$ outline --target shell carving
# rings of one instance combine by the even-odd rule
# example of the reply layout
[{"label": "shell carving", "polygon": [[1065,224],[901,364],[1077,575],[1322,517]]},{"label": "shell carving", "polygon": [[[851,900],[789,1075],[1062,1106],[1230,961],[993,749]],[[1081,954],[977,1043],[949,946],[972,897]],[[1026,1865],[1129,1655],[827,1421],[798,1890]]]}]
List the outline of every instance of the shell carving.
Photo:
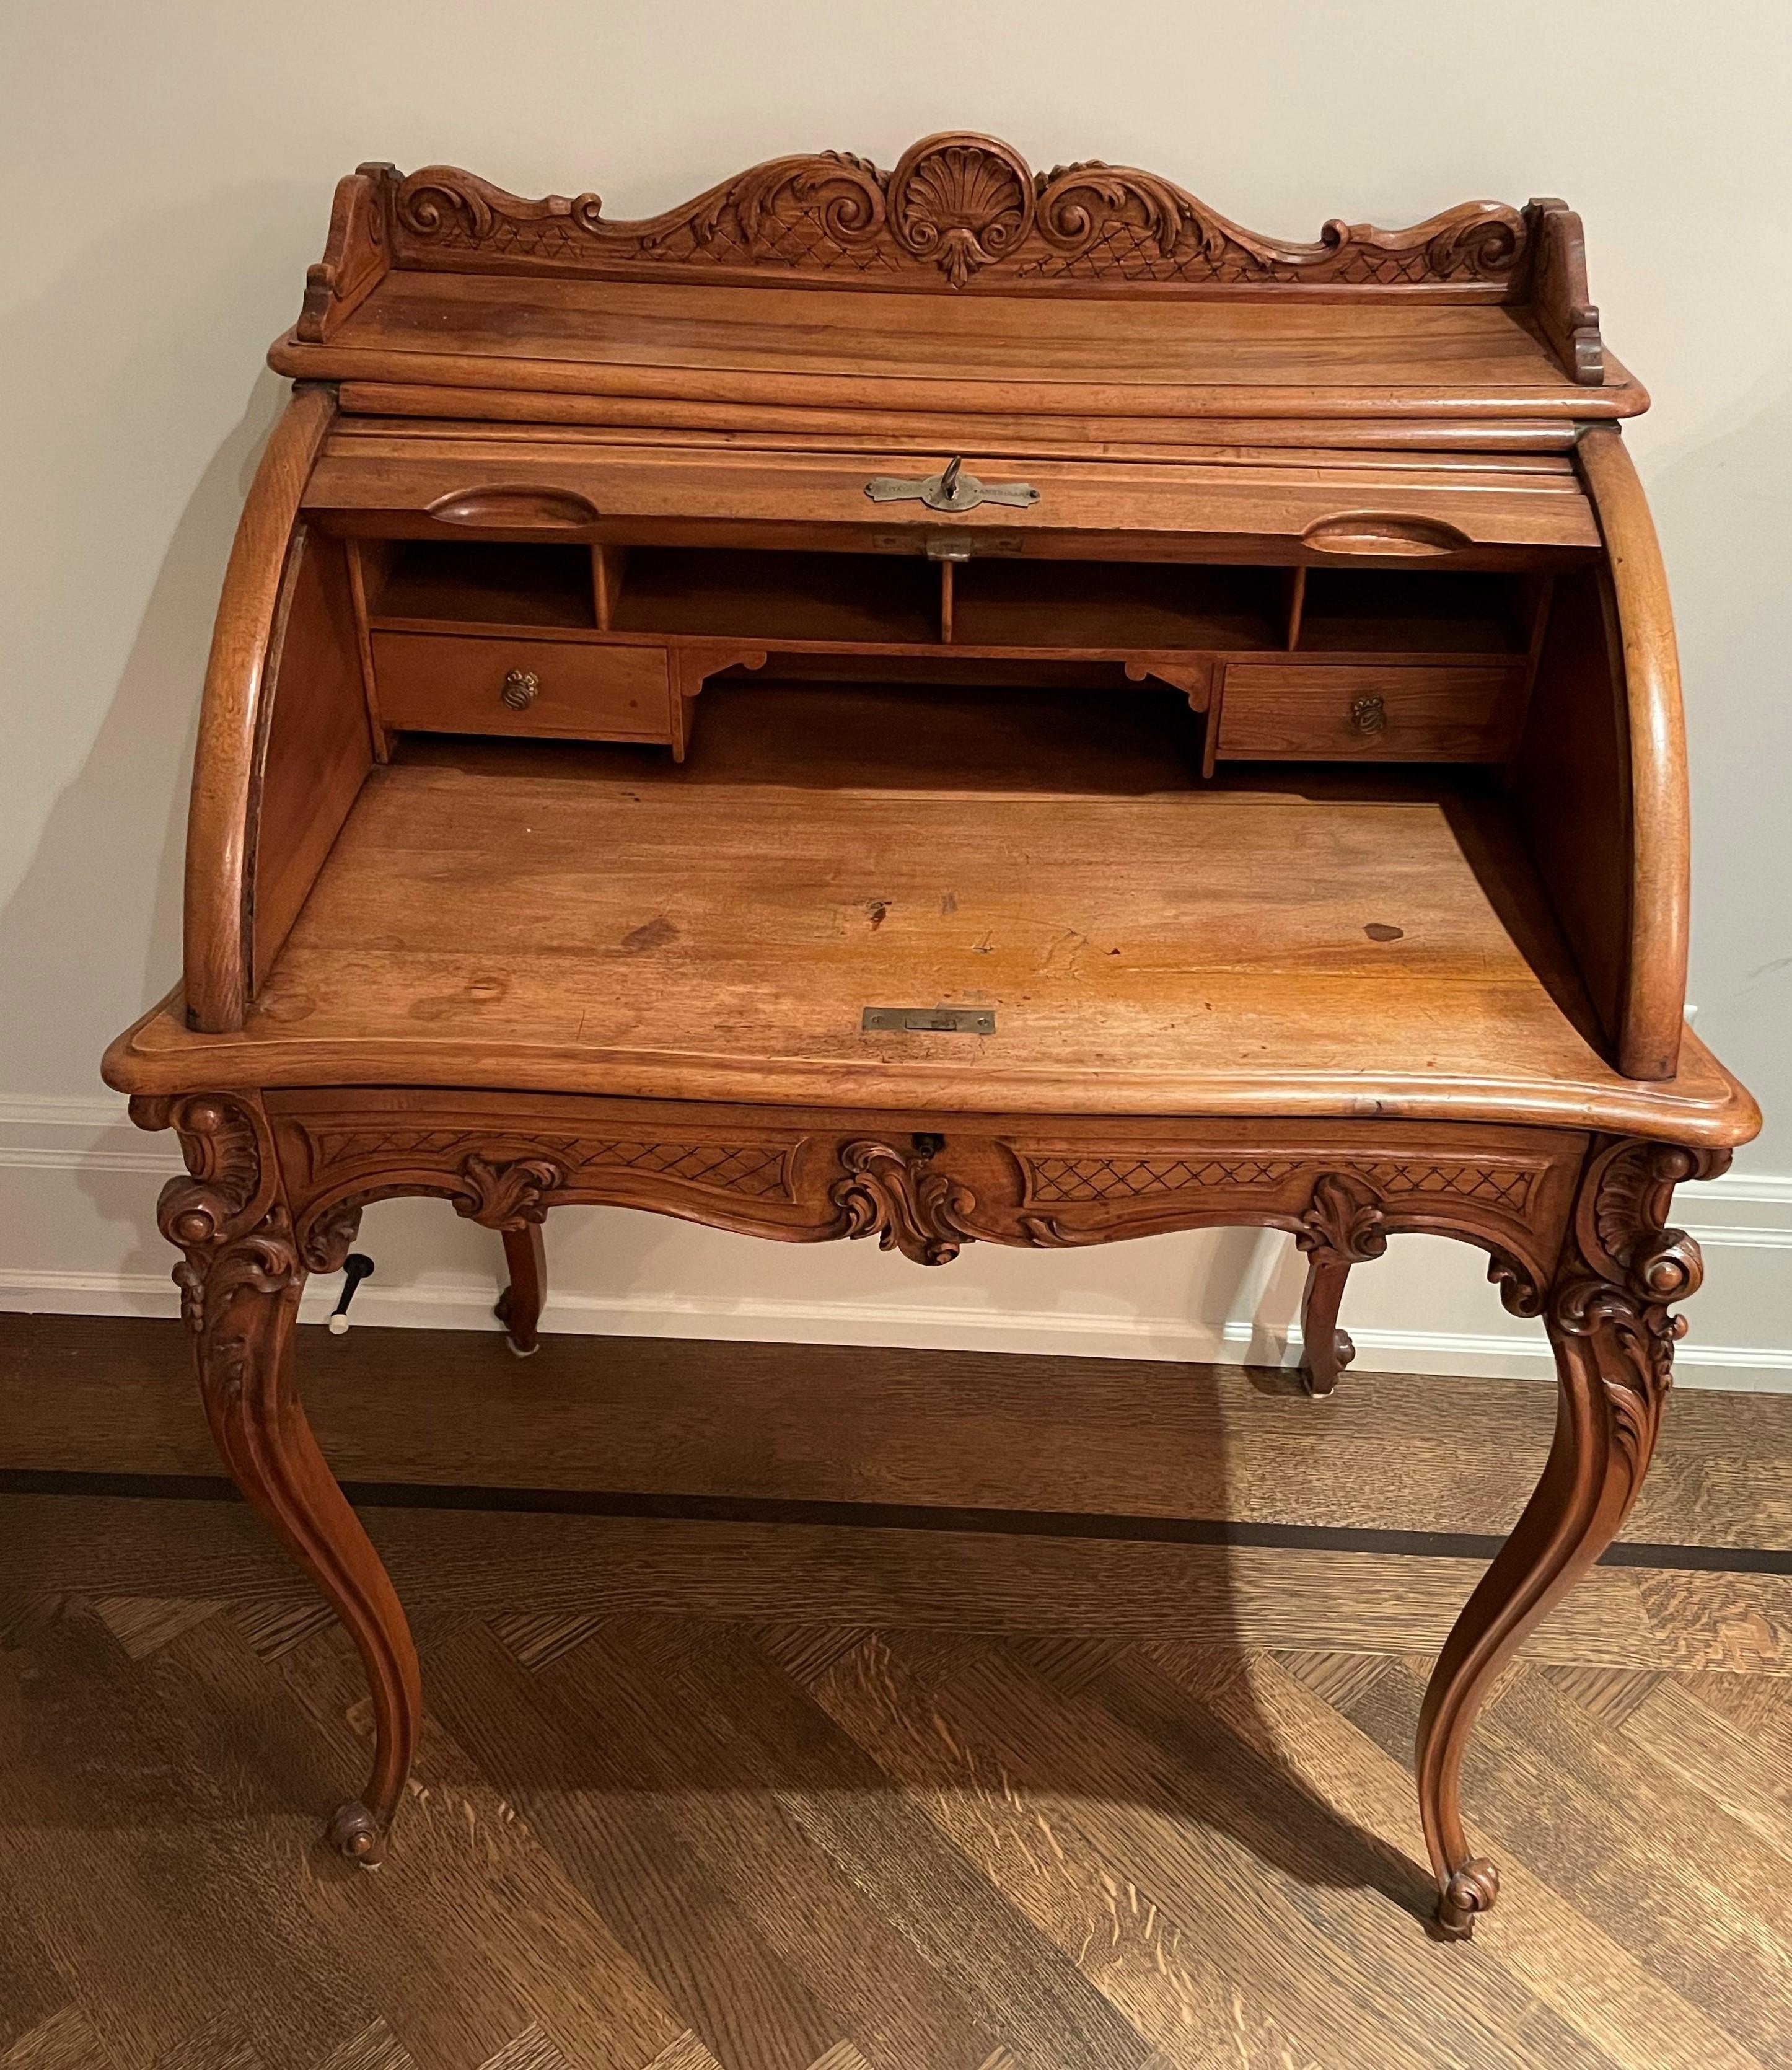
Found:
[{"label": "shell carving", "polygon": [[1013,252],[1025,241],[1032,227],[1035,200],[1027,167],[1017,158],[987,141],[966,137],[933,140],[909,153],[890,178],[891,213],[897,235],[910,252],[935,262],[955,288],[963,287],[974,272]]}]

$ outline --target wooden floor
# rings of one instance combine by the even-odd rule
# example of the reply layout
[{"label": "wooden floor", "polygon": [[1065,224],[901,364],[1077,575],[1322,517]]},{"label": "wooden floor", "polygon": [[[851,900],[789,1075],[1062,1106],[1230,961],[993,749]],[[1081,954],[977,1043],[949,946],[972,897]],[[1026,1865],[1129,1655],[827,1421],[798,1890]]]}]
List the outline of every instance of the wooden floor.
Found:
[{"label": "wooden floor", "polygon": [[322,1852],[315,1821],[358,1777],[366,1709],[346,1643],[214,1480],[173,1325],[14,1318],[0,1323],[0,1538],[10,1562],[0,1706],[0,2064],[6,2070],[1711,2070],[1792,2063],[1792,1400],[1683,1393],[1628,1544],[1566,1604],[1483,1718],[1464,1781],[1472,1835],[1502,1863],[1501,1906],[1467,1946],[1433,1938],[1409,1761],[1426,1659],[1535,1475],[1551,1414],[1547,1388],[1348,1374],[1335,1401],[1307,1402],[1275,1377],[1137,1363],[554,1339],[525,1365],[481,1336],[303,1332],[313,1412],[418,1618],[432,1720],[391,1861],[370,1876]]}]

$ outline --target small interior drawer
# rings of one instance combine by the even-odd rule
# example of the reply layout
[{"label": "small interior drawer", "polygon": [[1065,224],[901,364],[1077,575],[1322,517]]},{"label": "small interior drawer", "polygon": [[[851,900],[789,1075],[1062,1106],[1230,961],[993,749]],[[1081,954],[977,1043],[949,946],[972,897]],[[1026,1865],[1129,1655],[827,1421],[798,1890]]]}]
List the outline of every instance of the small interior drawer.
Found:
[{"label": "small interior drawer", "polygon": [[1338,759],[1474,762],[1501,759],[1514,746],[1521,713],[1524,673],[1520,667],[1333,665],[1250,663],[1226,667],[1217,717],[1217,757],[1221,759]]},{"label": "small interior drawer", "polygon": [[398,729],[670,742],[672,736],[667,652],[662,645],[374,631],[371,640],[378,703],[386,725]]}]

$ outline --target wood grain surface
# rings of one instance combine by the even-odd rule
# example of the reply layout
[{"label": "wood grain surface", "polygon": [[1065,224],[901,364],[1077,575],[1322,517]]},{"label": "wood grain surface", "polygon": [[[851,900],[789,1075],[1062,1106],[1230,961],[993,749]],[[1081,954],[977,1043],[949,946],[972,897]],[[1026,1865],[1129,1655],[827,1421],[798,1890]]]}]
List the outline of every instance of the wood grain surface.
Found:
[{"label": "wood grain surface", "polygon": [[[1425,456],[1268,451],[1157,459],[1059,458],[1033,449],[1027,478],[1041,490],[1039,503],[1023,516],[1007,506],[985,504],[952,518],[968,532],[1021,541],[1028,556],[1128,558],[1142,550],[1186,561],[1231,558],[1283,559],[1304,553],[1307,533],[1343,513],[1387,512],[1450,528],[1462,549],[1590,550],[1600,538],[1585,491],[1570,466],[1556,456]],[[322,451],[304,496],[306,512],[358,530],[386,513],[415,534],[421,510],[483,481],[579,498],[597,530],[673,544],[682,532],[698,540],[788,543],[826,546],[905,539],[910,551],[941,525],[939,515],[915,503],[869,505],[864,488],[890,450],[861,417],[857,435],[813,452],[713,446],[669,436],[660,444],[615,440],[568,429],[346,423]],[[986,442],[974,424],[959,443],[971,471],[1001,480],[1009,469],[983,461]],[[933,468],[953,456],[950,447],[931,449]],[[782,542],[767,527],[799,535]]]},{"label": "wood grain surface", "polygon": [[815,287],[553,280],[395,271],[326,344],[276,340],[268,360],[277,372],[307,380],[392,382],[749,404],[807,403],[823,408],[1025,411],[1125,416],[1622,417],[1647,407],[1647,393],[1614,360],[1602,387],[1583,388],[1566,378],[1547,344],[1507,307],[1255,302],[1200,304],[827,294],[825,324],[816,321]]},{"label": "wood grain surface", "polygon": [[[1135,1112],[1360,1112],[1450,1114],[1729,1141],[1753,1130],[1753,1107],[1690,1040],[1678,1079],[1642,1088],[1602,1062],[1538,972],[1573,985],[1540,898],[1495,817],[1420,791],[1354,800],[1229,789],[1127,796],[918,792],[901,783],[840,790],[744,779],[670,787],[652,780],[639,751],[582,749],[576,763],[492,761],[469,742],[439,759],[405,755],[373,771],[239,1038],[203,1037],[154,1016],[113,1046],[108,1081],[131,1090],[291,1084],[430,1083],[662,1095]],[[993,1005],[998,1028],[988,1040],[867,1035],[859,1025],[866,1004]],[[729,748],[706,726],[685,768]],[[468,902],[467,885],[506,890]]]}]

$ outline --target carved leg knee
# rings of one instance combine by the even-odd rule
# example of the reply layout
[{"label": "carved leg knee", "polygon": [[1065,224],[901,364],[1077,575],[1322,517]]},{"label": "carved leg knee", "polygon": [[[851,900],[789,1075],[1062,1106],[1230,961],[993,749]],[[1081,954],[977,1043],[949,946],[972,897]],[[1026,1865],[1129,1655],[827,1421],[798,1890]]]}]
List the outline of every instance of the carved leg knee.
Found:
[{"label": "carved leg knee", "polygon": [[1717,1160],[1663,1146],[1610,1139],[1596,1144],[1583,1175],[1547,1314],[1561,1382],[1555,1438],[1540,1483],[1512,1533],[1464,1608],[1437,1663],[1422,1708],[1418,1753],[1422,1817],[1439,1890],[1438,1922],[1445,1932],[1462,1937],[1498,1896],[1498,1871],[1469,1849],[1459,1803],[1460,1768],[1473,1722],[1491,1683],[1530,1630],[1613,1540],[1633,1502],[1651,1458],[1671,1376],[1671,1347],[1681,1326],[1668,1314],[1668,1303],[1696,1290],[1701,1270],[1696,1244],[1664,1224],[1675,1180],[1715,1167]]}]

